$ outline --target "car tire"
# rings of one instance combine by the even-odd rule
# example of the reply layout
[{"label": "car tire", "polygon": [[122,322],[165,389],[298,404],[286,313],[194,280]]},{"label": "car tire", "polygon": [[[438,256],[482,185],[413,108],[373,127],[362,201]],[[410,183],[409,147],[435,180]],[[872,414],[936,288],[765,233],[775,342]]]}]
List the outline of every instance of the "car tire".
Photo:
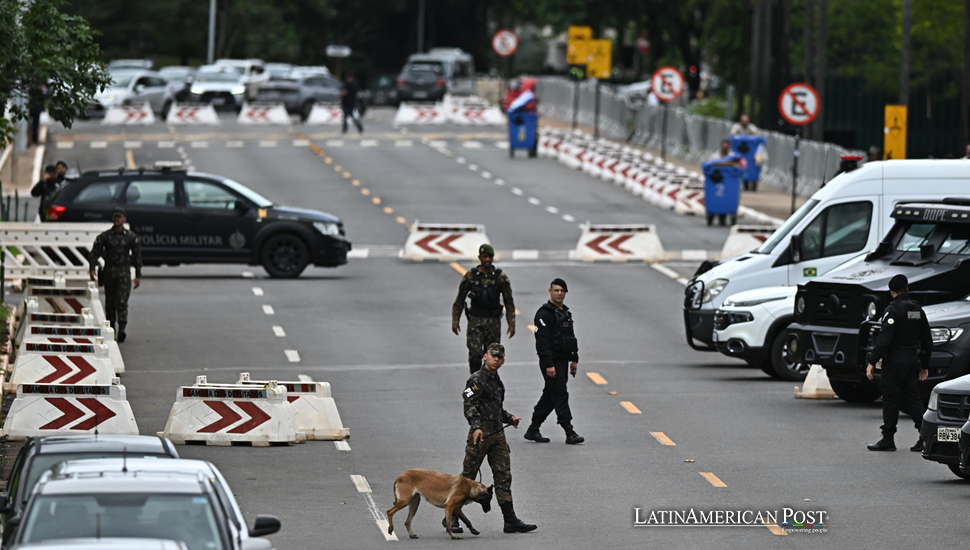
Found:
[{"label": "car tire", "polygon": [[810,365],[795,362],[788,359],[787,346],[786,346],[788,331],[782,329],[775,337],[771,346],[769,363],[773,371],[773,377],[788,381],[804,381],[807,375]]},{"label": "car tire", "polygon": [[947,464],[952,473],[964,480],[970,480],[970,474],[964,473],[960,470],[959,465],[955,464]]},{"label": "car tire", "polygon": [[875,401],[882,393],[874,386],[856,383],[837,381],[830,381],[833,390],[837,396],[845,401],[852,403],[867,403]]},{"label": "car tire", "polygon": [[305,270],[309,262],[309,252],[306,243],[297,235],[290,233],[283,233],[270,237],[263,245],[260,252],[261,264],[270,276],[276,278],[296,278]]}]

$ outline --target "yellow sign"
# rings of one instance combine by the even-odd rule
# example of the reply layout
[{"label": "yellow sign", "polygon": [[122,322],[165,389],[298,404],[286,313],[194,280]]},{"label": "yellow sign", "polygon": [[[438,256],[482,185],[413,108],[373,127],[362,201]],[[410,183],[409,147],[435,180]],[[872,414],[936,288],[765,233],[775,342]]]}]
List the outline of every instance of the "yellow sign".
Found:
[{"label": "yellow sign", "polygon": [[586,63],[587,51],[587,43],[592,37],[592,31],[591,27],[585,26],[570,26],[568,30],[567,55],[567,63],[571,65],[581,65]]},{"label": "yellow sign", "polygon": [[587,47],[587,55],[586,59],[587,77],[592,77],[600,79],[609,79],[612,75],[612,41],[604,39],[589,40]]},{"label": "yellow sign", "polygon": [[258,218],[262,219],[267,217],[267,210],[265,209],[259,209],[258,212]]},{"label": "yellow sign", "polygon": [[884,157],[886,160],[893,159],[906,159],[907,131],[907,107],[902,105],[885,105],[885,112],[884,137]]}]

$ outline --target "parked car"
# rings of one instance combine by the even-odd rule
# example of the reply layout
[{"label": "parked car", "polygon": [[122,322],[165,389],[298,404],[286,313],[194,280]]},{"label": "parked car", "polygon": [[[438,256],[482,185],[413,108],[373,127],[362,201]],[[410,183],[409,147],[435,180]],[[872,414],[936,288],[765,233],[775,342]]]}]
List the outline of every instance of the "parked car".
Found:
[{"label": "parked car", "polygon": [[188,546],[179,541],[159,539],[141,538],[126,538],[108,539],[91,538],[85,539],[56,540],[42,543],[31,543],[18,546],[18,549],[28,550],[189,550]]},{"label": "parked car", "polygon": [[166,438],[147,436],[109,435],[65,435],[31,438],[26,441],[13,463],[0,514],[3,523],[2,544],[7,546],[16,530],[14,526],[19,520],[34,486],[44,472],[63,461],[91,458],[105,458],[126,456],[132,458],[152,457],[156,459],[169,458],[177,459],[179,456],[173,444]]},{"label": "parked car", "polygon": [[255,99],[261,86],[270,80],[270,73],[266,71],[265,64],[259,59],[220,59],[215,62],[215,65],[235,68],[239,73],[241,78],[241,82],[245,87],[245,98],[251,100]]},{"label": "parked car", "polygon": [[965,475],[967,479],[970,479],[970,419],[964,423],[960,433],[958,445],[959,459],[959,469],[961,473]]},{"label": "parked car", "polygon": [[177,102],[183,102],[187,101],[196,70],[195,68],[187,66],[169,66],[161,68],[158,72],[165,78],[166,78],[174,91],[174,97]]},{"label": "parked car", "polygon": [[49,202],[46,220],[65,222],[108,222],[116,205],[126,208],[131,229],[140,236],[144,265],[168,265],[214,263],[261,265],[274,277],[297,277],[310,264],[323,267],[336,267],[347,263],[347,254],[352,247],[340,219],[324,212],[276,204],[241,184],[220,176],[167,167],[153,169],[95,171],[87,172],[61,187]]},{"label": "parked car", "polygon": [[399,103],[397,93],[395,75],[391,74],[383,74],[372,80],[369,91],[369,105],[396,105]]},{"label": "parked car", "polygon": [[274,80],[262,86],[256,101],[263,102],[282,102],[289,113],[298,113],[305,121],[315,103],[338,103],[340,99],[340,93],[342,89],[342,83],[333,77],[320,74],[308,75]]},{"label": "parked car", "polygon": [[321,66],[296,66],[291,69],[289,77],[303,76],[310,74],[321,74],[331,76],[333,76],[330,70],[325,66],[319,65]]},{"label": "parked car", "polygon": [[246,99],[246,93],[247,89],[238,70],[231,67],[215,65],[207,65],[199,68],[193,80],[188,98],[190,102],[208,103],[217,109],[225,109],[240,110]]},{"label": "parked car", "polygon": [[149,59],[120,59],[110,61],[107,66],[107,72],[113,72],[119,70],[138,70],[151,71],[154,67],[153,61]]},{"label": "parked car", "polygon": [[922,455],[924,459],[944,464],[956,475],[964,479],[970,479],[970,474],[966,470],[966,450],[961,448],[962,431],[967,431],[964,427],[970,414],[970,374],[937,384],[932,390],[921,427],[920,434],[924,441]]},{"label": "parked car", "polygon": [[396,80],[396,92],[398,100],[402,102],[415,100],[422,101],[440,101],[448,90],[445,79],[443,64],[439,61],[423,61],[406,65]]},{"label": "parked car", "polygon": [[267,63],[265,66],[267,72],[270,76],[270,81],[288,77],[294,67],[292,64],[284,63]]},{"label": "parked car", "polygon": [[108,88],[94,95],[95,101],[88,107],[87,116],[101,116],[110,106],[131,105],[141,105],[147,102],[155,113],[164,117],[174,101],[174,95],[175,91],[161,74],[153,71],[129,70],[119,70],[111,74],[112,82]]}]

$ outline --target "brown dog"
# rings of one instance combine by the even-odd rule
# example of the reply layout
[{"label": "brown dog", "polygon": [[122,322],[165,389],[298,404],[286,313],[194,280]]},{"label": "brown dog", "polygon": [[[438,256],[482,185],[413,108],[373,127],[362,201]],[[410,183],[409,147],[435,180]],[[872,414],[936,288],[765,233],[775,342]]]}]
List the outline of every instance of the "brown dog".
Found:
[{"label": "brown dog", "polygon": [[463,506],[471,502],[479,502],[485,513],[489,512],[493,491],[493,487],[487,487],[481,483],[456,475],[445,474],[425,469],[409,469],[400,475],[394,483],[395,503],[387,512],[388,525],[388,534],[393,534],[392,515],[410,504],[409,512],[405,525],[411,539],[419,538],[411,529],[411,522],[418,508],[422,495],[433,505],[445,509],[445,518],[443,524],[452,539],[461,539],[451,531],[453,514],[461,519],[473,535],[479,535],[462,511]]}]

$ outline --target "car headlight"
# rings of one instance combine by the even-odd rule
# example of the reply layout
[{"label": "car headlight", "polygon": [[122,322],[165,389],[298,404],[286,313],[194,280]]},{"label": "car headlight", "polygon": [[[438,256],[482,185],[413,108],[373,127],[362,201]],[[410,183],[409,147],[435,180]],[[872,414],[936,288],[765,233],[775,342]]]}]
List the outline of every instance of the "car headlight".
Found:
[{"label": "car headlight", "polygon": [[929,398],[929,401],[927,406],[928,410],[936,411],[938,402],[938,394],[936,390],[937,389],[933,389]]},{"label": "car headlight", "polygon": [[724,302],[723,307],[750,307],[762,304],[785,299],[782,295],[781,297],[775,297],[743,301],[733,301],[729,298]]},{"label": "car headlight", "polygon": [[324,222],[314,222],[313,224],[314,228],[318,230],[321,234],[329,236],[339,236],[339,229],[338,224],[334,223]]},{"label": "car headlight", "polygon": [[714,326],[716,330],[723,330],[732,325],[754,321],[754,316],[749,312],[737,312],[721,310],[718,310],[715,315]]},{"label": "car headlight", "polygon": [[953,341],[960,337],[963,332],[963,328],[952,328],[941,327],[937,328],[931,328],[931,336],[934,344],[941,344]]},{"label": "car headlight", "polygon": [[237,86],[236,86],[231,89],[231,93],[234,95],[240,95],[245,93],[246,91],[246,87],[241,85]]},{"label": "car headlight", "polygon": [[878,311],[877,306],[875,301],[869,301],[866,309],[866,313],[867,319],[871,320],[876,318]]},{"label": "car headlight", "polygon": [[711,301],[723,291],[729,281],[726,279],[716,279],[710,282],[712,284],[705,286],[702,298],[701,303],[706,303]]},{"label": "car headlight", "polygon": [[806,308],[806,304],[804,296],[799,296],[796,301],[795,308],[796,314],[800,315],[804,313]]},{"label": "car headlight", "polygon": [[190,92],[193,94],[199,95],[203,94],[205,90],[202,86],[193,85],[190,89]]}]

